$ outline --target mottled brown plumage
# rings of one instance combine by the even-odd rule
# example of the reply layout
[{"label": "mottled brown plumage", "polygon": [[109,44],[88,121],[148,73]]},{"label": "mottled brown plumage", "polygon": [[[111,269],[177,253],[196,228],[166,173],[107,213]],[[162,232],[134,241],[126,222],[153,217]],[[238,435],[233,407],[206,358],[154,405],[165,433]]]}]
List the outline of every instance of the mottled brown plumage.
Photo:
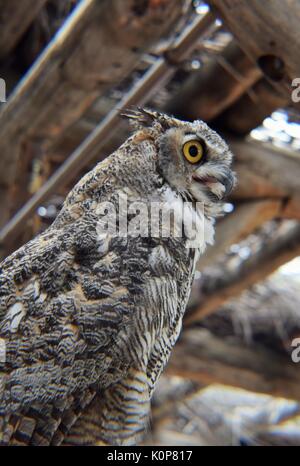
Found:
[{"label": "mottled brown plumage", "polygon": [[[151,111],[141,110],[127,115],[135,122],[136,131],[118,150],[98,165],[79,182],[71,192],[55,222],[44,232],[10,256],[0,265],[0,439],[2,444],[54,445],[63,444],[131,444],[138,441],[147,424],[151,394],[180,331],[182,318],[190,292],[196,261],[213,235],[213,220],[226,193],[232,186],[234,178],[230,169],[231,153],[222,139],[202,122],[187,123]],[[203,201],[205,205],[204,215],[199,214],[204,235],[197,248],[188,247],[188,233],[178,238],[173,229],[169,237],[155,236],[146,237],[130,235],[126,237],[99,230],[99,206],[107,200],[119,213],[121,199],[126,199],[127,220],[137,217],[137,212],[130,212],[130,205],[141,200],[150,209],[151,202],[164,201],[174,209],[175,214],[184,201]],[[206,144],[206,158],[198,164],[189,164],[183,157],[182,146],[186,138],[199,139]]]}]

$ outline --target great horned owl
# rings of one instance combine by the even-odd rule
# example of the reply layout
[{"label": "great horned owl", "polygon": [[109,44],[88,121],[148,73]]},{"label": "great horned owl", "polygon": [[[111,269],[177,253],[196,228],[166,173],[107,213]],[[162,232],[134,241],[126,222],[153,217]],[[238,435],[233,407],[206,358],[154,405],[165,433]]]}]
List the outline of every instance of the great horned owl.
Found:
[{"label": "great horned owl", "polygon": [[[212,243],[214,218],[223,199],[235,183],[231,167],[232,155],[225,142],[202,121],[184,122],[163,114],[142,109],[126,113],[135,125],[135,131],[120,148],[83,177],[69,194],[59,215],[48,229],[7,258],[0,266],[0,438],[2,444],[56,445],[61,444],[135,444],[144,432],[148,417],[151,395],[179,334],[193,279],[196,261],[207,243]],[[127,220],[134,220],[137,213],[130,212],[130,206],[137,201],[145,202],[147,207],[161,201],[173,210],[170,235],[121,235],[99,228],[103,217],[98,208],[107,202],[120,214],[120,198],[126,202]],[[201,240],[196,247],[189,247],[190,236],[186,233],[194,220],[192,213],[201,226]],[[182,236],[174,234],[177,214],[185,202],[189,202],[189,214],[185,219]],[[196,202],[204,202],[204,211],[198,209]]]}]

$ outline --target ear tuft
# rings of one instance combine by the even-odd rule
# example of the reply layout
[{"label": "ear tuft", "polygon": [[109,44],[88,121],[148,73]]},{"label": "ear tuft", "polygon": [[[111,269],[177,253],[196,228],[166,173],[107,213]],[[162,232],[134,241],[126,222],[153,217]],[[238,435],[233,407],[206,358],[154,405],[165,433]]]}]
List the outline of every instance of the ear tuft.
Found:
[{"label": "ear tuft", "polygon": [[128,109],[121,113],[120,112],[120,116],[126,118],[130,119],[133,125],[138,129],[142,127],[150,127],[158,124],[164,129],[170,128],[169,122],[167,121],[166,116],[160,113],[144,108],[136,107],[138,108]]}]

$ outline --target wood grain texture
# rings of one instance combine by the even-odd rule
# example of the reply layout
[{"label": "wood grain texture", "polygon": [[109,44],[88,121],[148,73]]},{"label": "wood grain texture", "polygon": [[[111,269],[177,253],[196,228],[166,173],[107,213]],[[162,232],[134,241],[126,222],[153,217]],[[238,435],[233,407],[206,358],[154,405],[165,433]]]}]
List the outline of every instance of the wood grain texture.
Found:
[{"label": "wood grain texture", "polygon": [[199,262],[197,266],[198,270],[202,270],[216,261],[218,257],[221,257],[232,244],[237,244],[254,232],[266,222],[280,216],[282,208],[282,203],[280,199],[269,199],[267,200],[259,200],[246,202],[236,206],[234,211],[218,222],[216,226],[215,241],[214,245],[208,249]]},{"label": "wood grain texture", "polygon": [[299,182],[300,176],[300,161],[297,152],[293,151],[288,148],[285,150],[271,145],[249,140],[245,141],[237,139],[228,138],[230,146],[235,156],[234,168],[237,172],[237,176],[239,181],[236,189],[232,194],[233,200],[244,200],[256,198],[293,198],[296,200],[300,200],[300,186]]},{"label": "wood grain texture", "polygon": [[282,265],[300,255],[300,224],[296,220],[293,226],[284,223],[278,231],[266,244],[262,249],[260,248],[237,266],[228,269],[225,274],[222,267],[212,281],[210,276],[201,289],[198,306],[186,315],[185,324],[190,325],[197,321],[213,313],[226,302],[254,284],[264,279]]},{"label": "wood grain texture", "polygon": [[291,359],[289,354],[281,355],[261,344],[255,343],[248,345],[234,337],[227,339],[213,335],[203,329],[186,331],[181,340],[177,344],[167,367],[168,373],[206,384],[217,383],[233,386],[256,392],[264,393],[289,399],[300,400],[299,386],[300,380],[300,374]]},{"label": "wood grain texture", "polygon": [[[58,136],[84,113],[94,100],[129,74],[140,58],[141,54],[159,39],[171,31],[182,12],[183,1],[176,2],[176,7],[171,0],[147,3],[143,9],[136,12],[133,0],[115,1],[83,0],[32,68],[30,72],[20,84],[0,113],[0,194],[15,181],[17,163],[23,154],[23,144],[29,140],[39,143],[43,149],[48,149]],[[6,219],[2,216],[1,223]]]},{"label": "wood grain texture", "polygon": [[[300,76],[300,57],[299,53],[300,35],[299,23],[300,21],[300,5],[298,0],[272,0],[268,1],[252,0],[209,0],[209,3],[217,14],[223,19],[225,24],[239,42],[242,49],[255,61],[260,61],[263,66],[266,75],[274,84],[278,83],[285,91],[287,97],[290,97],[292,79]],[[274,56],[274,61],[269,59]]]},{"label": "wood grain texture", "polygon": [[259,126],[271,113],[277,109],[286,107],[291,101],[290,96],[285,95],[282,89],[274,89],[272,85],[264,77],[256,83],[246,92],[215,121],[215,124],[239,136],[245,136],[253,129]]},{"label": "wood grain texture", "polygon": [[231,105],[253,85],[261,76],[261,71],[253,61],[241,50],[236,41],[232,41],[217,57],[206,64],[197,72],[192,74],[180,89],[178,93],[173,96],[166,109],[170,113],[184,118],[193,119],[199,118],[205,121],[209,121],[221,114],[225,109]]}]

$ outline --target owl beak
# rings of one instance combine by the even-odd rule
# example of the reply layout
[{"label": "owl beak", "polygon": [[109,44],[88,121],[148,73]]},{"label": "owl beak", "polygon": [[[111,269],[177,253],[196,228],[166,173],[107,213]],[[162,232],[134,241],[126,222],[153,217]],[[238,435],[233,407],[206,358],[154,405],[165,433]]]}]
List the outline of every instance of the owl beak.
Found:
[{"label": "owl beak", "polygon": [[214,194],[220,199],[222,199],[230,194],[235,184],[235,178],[231,170],[228,169],[228,171],[226,171],[226,175],[222,174],[217,176],[207,175],[202,175],[195,172],[192,176],[193,180],[200,183],[210,190]]},{"label": "owl beak", "polygon": [[224,197],[229,195],[232,191],[235,185],[235,177],[232,171],[230,170],[229,169],[226,175],[227,176],[222,176],[219,180],[223,185],[225,189]]}]

